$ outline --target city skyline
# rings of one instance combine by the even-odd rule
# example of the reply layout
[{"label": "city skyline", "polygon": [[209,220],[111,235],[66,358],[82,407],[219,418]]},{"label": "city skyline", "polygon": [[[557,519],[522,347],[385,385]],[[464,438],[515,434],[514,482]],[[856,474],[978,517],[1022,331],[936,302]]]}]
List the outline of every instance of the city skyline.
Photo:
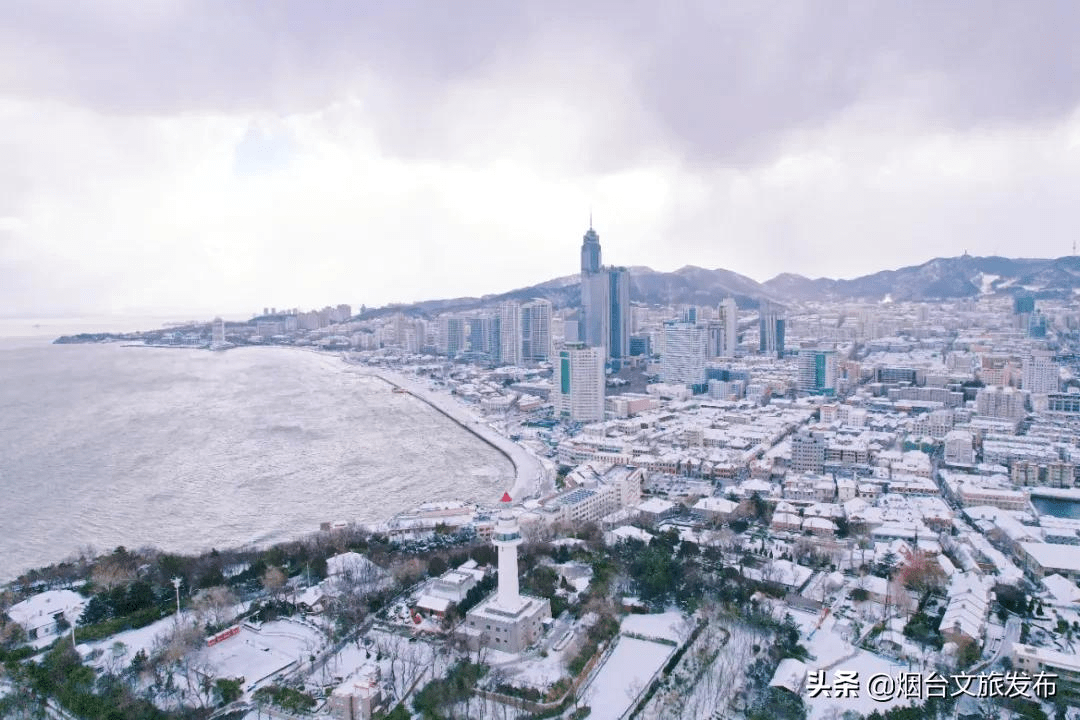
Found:
[{"label": "city skyline", "polygon": [[694,8],[550,5],[539,11],[476,3],[442,16],[410,3],[375,10],[329,2],[316,13],[285,4],[262,11],[194,2],[159,2],[126,7],[102,1],[75,8],[49,3],[18,3],[0,26],[0,58],[18,73],[0,73],[0,125],[6,162],[0,174],[0,299],[8,315],[179,311],[236,314],[271,303],[316,307],[344,300],[360,306],[495,293],[574,273],[572,260],[589,213],[619,264],[669,271],[687,265],[722,267],[761,281],[783,272],[843,279],[959,254],[1055,257],[1070,254],[1077,227],[1071,205],[1080,180],[1080,87],[1077,50],[1069,35],[1078,11],[1066,2],[1027,8],[980,4],[868,5],[821,12],[818,4],[705,5]]}]

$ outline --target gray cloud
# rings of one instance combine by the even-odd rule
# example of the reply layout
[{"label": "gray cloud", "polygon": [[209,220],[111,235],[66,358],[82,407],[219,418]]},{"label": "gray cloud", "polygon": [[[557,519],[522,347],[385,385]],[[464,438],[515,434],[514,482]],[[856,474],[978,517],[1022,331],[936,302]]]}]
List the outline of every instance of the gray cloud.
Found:
[{"label": "gray cloud", "polygon": [[[482,83],[508,100],[541,92],[574,94],[562,77],[541,88],[527,70],[545,48],[577,62],[577,83],[605,82],[607,70],[596,65],[596,52],[629,69],[631,85],[617,90],[617,108],[597,121],[593,161],[603,167],[642,143],[675,149],[688,163],[707,166],[758,162],[775,152],[789,131],[822,125],[857,103],[874,101],[947,127],[1043,120],[1071,111],[1080,99],[1080,50],[1071,31],[1080,20],[1076,3],[953,2],[655,3],[635,0],[588,4],[561,2],[524,5],[494,2],[293,3],[152,2],[135,4],[20,1],[9,5],[0,36],[8,72],[0,75],[0,93],[58,98],[112,112],[261,111],[284,113],[316,109],[360,86],[386,146],[403,156],[433,156],[453,151],[443,130],[448,110],[475,124],[479,137],[493,124],[490,118],[469,118],[469,108],[452,104],[451,94],[463,84]],[[491,76],[497,66],[511,71]]]},{"label": "gray cloud", "polygon": [[782,270],[841,276],[958,252],[1062,254],[1075,229],[1072,198],[1080,178],[1080,49],[1072,38],[1080,7],[1070,2],[646,2],[642,0],[579,2],[287,2],[10,0],[0,20],[0,274],[0,304],[31,309],[44,302],[130,309],[149,304],[181,306],[195,295],[208,306],[289,303],[358,299],[368,302],[499,291],[571,272],[588,206],[595,206],[608,260],[672,269],[688,263],[727,267],[763,279]]}]

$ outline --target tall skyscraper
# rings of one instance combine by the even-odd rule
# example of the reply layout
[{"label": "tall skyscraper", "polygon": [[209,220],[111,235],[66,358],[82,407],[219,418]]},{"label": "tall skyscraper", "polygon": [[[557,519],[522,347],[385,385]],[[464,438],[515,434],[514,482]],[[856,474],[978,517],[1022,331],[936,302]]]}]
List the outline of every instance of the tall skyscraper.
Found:
[{"label": "tall skyscraper", "polygon": [[603,348],[605,361],[610,340],[610,280],[605,272],[597,272],[582,272],[581,279],[582,313],[579,324],[580,340],[591,346]]},{"label": "tall skyscraper", "polygon": [[630,356],[631,315],[632,311],[630,304],[630,275],[626,268],[620,267],[610,267],[607,272],[609,281],[609,332],[608,355],[612,360],[621,360]]},{"label": "tall skyscraper", "polygon": [[537,299],[521,305],[522,349],[522,359],[526,362],[538,362],[547,360],[550,354],[552,305],[549,301],[542,299]]},{"label": "tall skyscraper", "polygon": [[604,420],[605,378],[603,348],[586,346],[582,343],[568,343],[560,348],[554,362],[553,389],[553,401],[555,413],[558,417],[576,422],[591,422]]},{"label": "tall skyscraper", "polygon": [[592,227],[591,218],[590,219],[590,226],[583,237],[583,241],[581,249],[581,273],[599,273],[602,266],[601,259],[601,248],[598,235]]},{"label": "tall skyscraper", "polygon": [[501,362],[517,366],[522,364],[522,328],[521,305],[513,301],[507,301],[500,308],[500,323],[499,327],[500,339],[500,350]]},{"label": "tall skyscraper", "polygon": [[759,308],[759,328],[760,332],[759,351],[763,354],[770,354],[782,359],[784,352],[785,323],[782,307],[767,301],[761,301]]},{"label": "tall skyscraper", "polygon": [[629,341],[631,333],[630,276],[625,267],[604,267],[601,263],[601,250],[598,235],[591,226],[584,236],[581,251],[581,310],[578,339],[588,345],[602,348],[605,363],[610,359],[618,360],[630,356]]},{"label": "tall skyscraper", "polygon": [[661,378],[665,382],[693,385],[703,385],[706,381],[705,365],[707,349],[707,329],[691,323],[668,321],[663,326],[664,348],[661,358]]}]

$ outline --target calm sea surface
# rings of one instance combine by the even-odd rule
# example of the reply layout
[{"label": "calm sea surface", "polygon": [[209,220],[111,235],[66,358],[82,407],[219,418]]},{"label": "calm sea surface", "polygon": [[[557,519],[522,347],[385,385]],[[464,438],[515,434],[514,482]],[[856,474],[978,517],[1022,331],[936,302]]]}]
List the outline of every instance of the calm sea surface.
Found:
[{"label": "calm sea surface", "polygon": [[1053,498],[1033,497],[1031,500],[1032,505],[1042,514],[1061,518],[1080,519],[1080,503],[1074,500]]},{"label": "calm sea surface", "polygon": [[[394,393],[381,381],[359,375],[337,358],[286,348],[241,348],[224,352],[124,347],[119,344],[51,345],[53,334],[36,337],[0,337],[0,579],[8,579],[29,568],[61,561],[88,545],[99,551],[149,545],[180,552],[280,540],[317,530],[320,522],[338,520],[377,521],[426,501],[443,499],[492,500],[512,480],[513,467],[502,455],[414,397]],[[0,322],[0,335],[17,332]]]}]

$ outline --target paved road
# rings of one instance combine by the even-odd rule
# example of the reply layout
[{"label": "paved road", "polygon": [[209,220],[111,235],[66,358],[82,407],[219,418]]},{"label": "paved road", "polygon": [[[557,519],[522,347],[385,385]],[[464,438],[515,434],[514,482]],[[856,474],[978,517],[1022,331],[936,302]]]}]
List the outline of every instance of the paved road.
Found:
[{"label": "paved road", "polygon": [[1002,637],[993,648],[993,654],[988,658],[975,665],[971,671],[973,673],[978,673],[992,666],[1011,653],[1012,645],[1019,641],[1021,629],[1021,619],[1015,616],[1010,616],[1006,622],[1005,629]]}]

